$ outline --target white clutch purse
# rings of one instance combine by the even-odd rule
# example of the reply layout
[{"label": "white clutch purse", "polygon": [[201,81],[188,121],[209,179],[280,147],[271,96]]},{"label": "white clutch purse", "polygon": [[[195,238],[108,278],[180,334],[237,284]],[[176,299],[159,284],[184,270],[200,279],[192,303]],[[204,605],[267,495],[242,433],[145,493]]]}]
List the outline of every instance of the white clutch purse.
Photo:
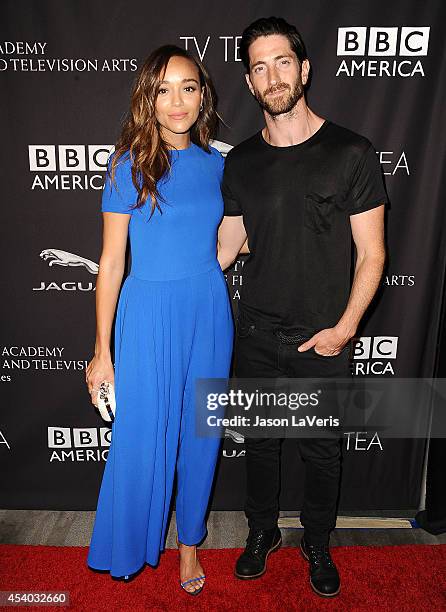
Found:
[{"label": "white clutch purse", "polygon": [[107,381],[103,381],[100,386],[98,391],[97,398],[97,404],[98,410],[101,416],[105,421],[110,422],[114,420],[115,415],[116,403],[115,398],[114,387],[112,383]]}]

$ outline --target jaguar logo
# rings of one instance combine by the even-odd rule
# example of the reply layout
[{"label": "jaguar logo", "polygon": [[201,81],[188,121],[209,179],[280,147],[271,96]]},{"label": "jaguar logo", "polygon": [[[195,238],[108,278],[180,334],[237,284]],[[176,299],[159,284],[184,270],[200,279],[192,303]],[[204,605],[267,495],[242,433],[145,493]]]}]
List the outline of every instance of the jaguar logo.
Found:
[{"label": "jaguar logo", "polygon": [[216,140],[211,140],[210,142],[211,146],[215,147],[223,156],[224,157],[226,157],[227,153],[234,147],[222,141]]},{"label": "jaguar logo", "polygon": [[238,443],[244,443],[244,436],[238,432],[234,430],[228,429],[226,427],[225,432],[225,437],[227,437],[233,440],[233,442]]},{"label": "jaguar logo", "polygon": [[44,261],[48,261],[48,266],[59,265],[69,267],[77,267],[81,266],[86,268],[91,274],[98,274],[99,265],[91,260],[69,252],[57,249],[45,249],[40,254],[40,256]]}]

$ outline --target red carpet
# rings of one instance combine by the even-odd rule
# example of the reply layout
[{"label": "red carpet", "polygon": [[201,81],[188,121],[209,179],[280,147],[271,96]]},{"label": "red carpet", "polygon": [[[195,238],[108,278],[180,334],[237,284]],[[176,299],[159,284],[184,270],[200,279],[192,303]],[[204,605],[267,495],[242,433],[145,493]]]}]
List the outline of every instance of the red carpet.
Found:
[{"label": "red carpet", "polygon": [[[199,596],[193,597],[181,591],[177,576],[177,552],[169,549],[162,555],[159,567],[155,570],[146,565],[143,571],[128,584],[112,579],[108,573],[97,573],[86,567],[87,547],[26,546],[2,545],[0,549],[0,590],[70,591],[71,609],[91,612],[132,610],[136,611],[175,611],[180,608],[231,612],[244,611],[299,610],[303,611],[326,610],[356,612],[370,610],[435,612],[446,609],[446,545],[421,545],[377,547],[336,547],[332,549],[332,555],[340,570],[342,582],[341,594],[332,600],[323,600],[313,593],[308,582],[307,565],[295,548],[284,548],[269,557],[268,574],[257,580],[243,582],[234,578],[231,571],[240,549],[214,550],[201,550],[200,557],[208,577],[205,588]],[[63,607],[31,606],[25,610],[63,610]],[[9,611],[18,608],[1,608]]]}]

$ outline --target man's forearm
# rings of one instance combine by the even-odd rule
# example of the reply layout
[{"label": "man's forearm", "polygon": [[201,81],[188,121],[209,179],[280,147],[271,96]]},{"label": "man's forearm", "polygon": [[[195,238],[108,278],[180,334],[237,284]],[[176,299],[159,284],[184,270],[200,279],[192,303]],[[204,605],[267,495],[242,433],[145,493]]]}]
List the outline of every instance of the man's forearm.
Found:
[{"label": "man's forearm", "polygon": [[374,296],[381,280],[385,261],[385,252],[378,254],[366,256],[361,260],[357,261],[350,297],[345,311],[336,326],[337,329],[347,340],[354,336],[360,321]]},{"label": "man's forearm", "polygon": [[233,251],[230,251],[221,249],[219,244],[217,252],[217,258],[219,262],[221,269],[224,270],[230,266],[235,260],[238,254]]},{"label": "man's forearm", "polygon": [[224,216],[218,230],[217,249],[217,257],[223,271],[230,266],[236,259],[242,247],[247,244],[247,236],[243,222],[243,218],[240,214],[236,216]]},{"label": "man's forearm", "polygon": [[246,239],[241,248],[239,252],[239,254],[250,254],[250,252],[248,244],[248,239]]}]

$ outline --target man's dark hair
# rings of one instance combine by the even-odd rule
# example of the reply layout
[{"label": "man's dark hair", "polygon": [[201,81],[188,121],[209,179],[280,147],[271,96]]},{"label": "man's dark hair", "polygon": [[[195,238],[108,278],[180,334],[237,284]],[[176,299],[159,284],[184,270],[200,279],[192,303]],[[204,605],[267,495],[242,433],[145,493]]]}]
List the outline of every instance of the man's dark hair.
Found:
[{"label": "man's dark hair", "polygon": [[248,74],[250,69],[249,60],[249,47],[258,37],[276,34],[284,35],[289,40],[290,46],[296,55],[300,65],[307,57],[305,45],[301,36],[296,27],[290,24],[283,18],[271,16],[267,18],[261,18],[253,22],[243,31],[239,47],[239,54]]}]

